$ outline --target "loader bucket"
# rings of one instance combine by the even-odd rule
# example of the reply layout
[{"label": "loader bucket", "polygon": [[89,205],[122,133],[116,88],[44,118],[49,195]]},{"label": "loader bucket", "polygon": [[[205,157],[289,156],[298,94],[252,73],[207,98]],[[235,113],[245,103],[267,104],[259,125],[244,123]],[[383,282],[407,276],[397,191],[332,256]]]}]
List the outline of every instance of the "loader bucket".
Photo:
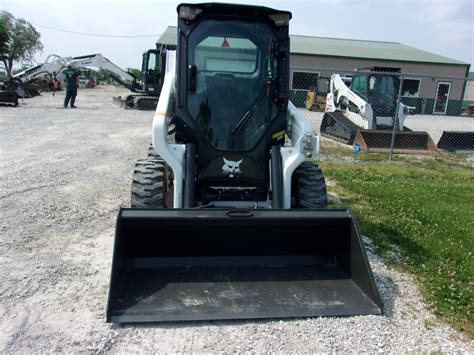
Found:
[{"label": "loader bucket", "polygon": [[450,151],[474,151],[474,131],[443,131],[443,132],[437,145],[438,148]]},{"label": "loader bucket", "polygon": [[[395,132],[393,153],[415,154],[439,154],[436,146],[427,132],[419,131],[405,131],[401,132]],[[361,150],[369,152],[377,152],[382,153],[389,152],[390,150],[392,139],[392,131],[386,130],[359,130],[354,140],[354,144],[359,144]]]},{"label": "loader bucket", "polygon": [[13,91],[0,91],[0,106],[11,106],[15,107],[19,105],[18,99],[18,95]]},{"label": "loader bucket", "polygon": [[118,216],[106,319],[115,323],[295,317],[381,314],[382,304],[354,218],[349,210],[266,210],[182,209],[121,209]]}]

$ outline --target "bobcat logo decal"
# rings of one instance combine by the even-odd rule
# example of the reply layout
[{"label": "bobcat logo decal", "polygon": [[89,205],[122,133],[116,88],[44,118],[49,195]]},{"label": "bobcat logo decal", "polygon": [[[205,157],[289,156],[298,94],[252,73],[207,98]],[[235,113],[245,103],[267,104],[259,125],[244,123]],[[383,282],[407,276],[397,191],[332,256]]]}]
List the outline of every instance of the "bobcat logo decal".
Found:
[{"label": "bobcat logo decal", "polygon": [[240,165],[243,161],[243,158],[239,161],[235,161],[227,160],[224,156],[223,158],[224,164],[222,167],[222,172],[223,174],[229,176],[227,177],[233,178],[237,175],[241,173],[240,166]]}]

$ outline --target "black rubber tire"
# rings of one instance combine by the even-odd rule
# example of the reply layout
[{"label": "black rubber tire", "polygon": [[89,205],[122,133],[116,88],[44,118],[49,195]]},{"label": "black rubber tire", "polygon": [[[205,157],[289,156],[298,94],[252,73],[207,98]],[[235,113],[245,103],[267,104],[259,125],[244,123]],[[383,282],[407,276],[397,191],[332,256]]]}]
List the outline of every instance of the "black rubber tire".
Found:
[{"label": "black rubber tire", "polygon": [[318,112],[322,111],[319,105],[317,104],[313,104],[311,108],[310,107],[310,111],[317,112]]},{"label": "black rubber tire", "polygon": [[327,191],[324,177],[320,168],[316,165],[309,162],[305,162],[296,169],[293,174],[294,203],[296,208],[327,208]]},{"label": "black rubber tire", "polygon": [[166,187],[166,180],[165,178],[166,164],[159,156],[149,156],[147,158],[138,160],[135,166],[132,183],[131,200],[131,208],[164,208],[164,195]]}]

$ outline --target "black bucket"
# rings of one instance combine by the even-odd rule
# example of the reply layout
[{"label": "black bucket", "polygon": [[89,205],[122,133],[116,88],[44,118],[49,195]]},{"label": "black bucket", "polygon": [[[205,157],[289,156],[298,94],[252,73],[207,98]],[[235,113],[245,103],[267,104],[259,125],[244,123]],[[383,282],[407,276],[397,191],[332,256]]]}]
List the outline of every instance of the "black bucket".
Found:
[{"label": "black bucket", "polygon": [[382,304],[354,218],[349,210],[273,210],[163,209],[159,210],[121,209],[118,215],[107,312],[107,322],[147,322],[325,316],[381,314]]},{"label": "black bucket", "polygon": [[437,148],[455,152],[458,151],[474,151],[474,131],[443,131],[443,132],[437,145]]},{"label": "black bucket", "polygon": [[19,102],[18,101],[18,96],[16,92],[8,91],[0,91],[0,106],[14,106],[14,107],[18,106]]},{"label": "black bucket", "polygon": [[[439,154],[436,146],[427,132],[421,131],[404,131],[402,132],[395,132],[393,143],[393,152],[401,154]],[[360,145],[361,150],[369,152],[376,152],[383,153],[390,152],[392,141],[392,132],[388,130],[359,130],[356,135],[354,143]]]}]

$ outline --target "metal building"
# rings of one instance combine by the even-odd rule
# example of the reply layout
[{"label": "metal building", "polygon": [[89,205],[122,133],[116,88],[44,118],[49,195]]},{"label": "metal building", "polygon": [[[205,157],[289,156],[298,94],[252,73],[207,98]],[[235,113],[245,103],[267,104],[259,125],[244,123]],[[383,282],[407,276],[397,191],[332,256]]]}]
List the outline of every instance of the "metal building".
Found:
[{"label": "metal building", "polygon": [[466,87],[464,95],[463,108],[463,113],[469,114],[470,115],[474,115],[474,72],[469,72],[467,79]]},{"label": "metal building", "polygon": [[[470,68],[469,64],[402,44],[394,42],[375,41],[329,38],[295,35],[291,35],[290,44],[290,78],[291,100],[298,106],[303,106],[306,95],[311,85],[319,78],[328,78],[335,72],[349,77],[356,69],[372,67],[386,67],[400,69],[404,76],[402,84],[402,101],[409,106],[417,107],[415,113],[450,115],[459,115],[462,110],[464,96],[466,88],[466,80]],[[176,44],[177,28],[170,25],[160,38],[158,44]],[[324,88],[318,88],[324,92]]]}]

